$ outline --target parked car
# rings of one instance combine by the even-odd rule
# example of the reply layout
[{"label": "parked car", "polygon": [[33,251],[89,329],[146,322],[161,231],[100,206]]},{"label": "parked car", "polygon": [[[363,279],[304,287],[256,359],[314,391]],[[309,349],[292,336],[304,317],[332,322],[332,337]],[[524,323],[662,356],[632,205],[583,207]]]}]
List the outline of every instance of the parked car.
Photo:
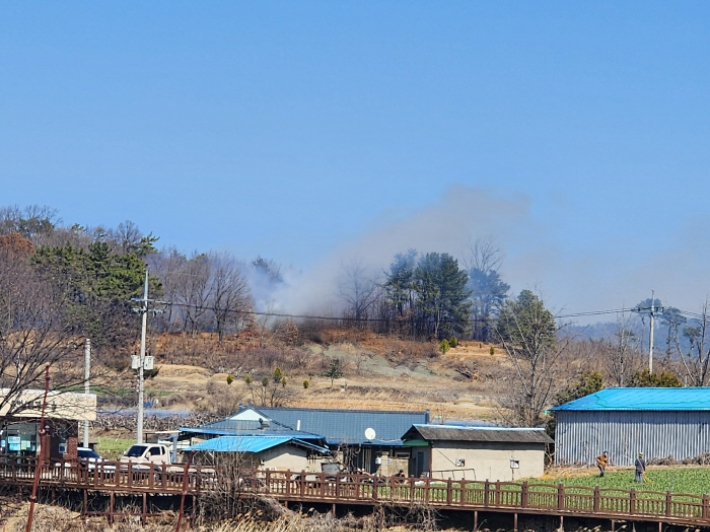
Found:
[{"label": "parked car", "polygon": [[119,461],[123,467],[132,462],[134,468],[138,469],[147,468],[154,466],[167,465],[171,463],[171,456],[170,449],[165,444],[134,444],[120,457]]},{"label": "parked car", "polygon": [[[105,471],[111,471],[115,470],[115,465],[112,463],[105,460],[93,449],[86,447],[77,447],[77,460],[80,466],[85,467],[90,471],[94,471],[95,469],[99,468]],[[73,461],[63,461],[65,467],[71,467]],[[55,464],[60,466],[60,463]]]}]

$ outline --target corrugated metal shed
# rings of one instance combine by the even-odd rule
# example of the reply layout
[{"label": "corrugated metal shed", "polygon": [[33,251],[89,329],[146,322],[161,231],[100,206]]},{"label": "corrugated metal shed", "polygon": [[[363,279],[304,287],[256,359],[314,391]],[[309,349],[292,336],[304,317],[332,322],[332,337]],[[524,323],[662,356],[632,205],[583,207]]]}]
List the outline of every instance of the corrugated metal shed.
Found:
[{"label": "corrugated metal shed", "polygon": [[[381,445],[392,446],[401,445],[401,436],[415,424],[426,424],[429,420],[428,412],[381,411],[278,408],[258,407],[258,411],[275,421],[295,429],[300,424],[300,430],[311,433],[323,435],[329,445],[347,444],[352,445]],[[376,439],[370,441],[365,438],[365,431],[368,427],[374,429],[376,434]]]},{"label": "corrugated metal shed", "polygon": [[553,411],[710,411],[710,388],[608,388],[554,408]]},{"label": "corrugated metal shed", "polygon": [[555,458],[555,462],[561,464],[594,464],[596,456],[607,450],[612,465],[633,465],[635,458],[642,451],[647,459],[672,457],[677,460],[697,457],[710,451],[710,412],[652,411],[641,412],[619,411],[592,412],[588,411],[557,411]]},{"label": "corrugated metal shed", "polygon": [[205,441],[195,445],[187,449],[188,451],[205,452],[226,452],[257,453],[289,443],[295,445],[325,454],[329,453],[328,449],[318,446],[290,437],[262,436],[223,436]]},{"label": "corrugated metal shed", "polygon": [[539,443],[546,444],[554,441],[545,433],[544,429],[530,428],[479,427],[468,427],[441,425],[414,425],[403,437],[404,441],[420,438],[430,441],[459,441],[501,443]]},{"label": "corrugated metal shed", "polygon": [[648,460],[672,457],[677,460],[695,458],[710,451],[710,388],[609,388],[554,408],[556,419],[555,462],[559,464],[594,464],[596,456],[607,450],[611,465],[633,465],[636,456],[642,451]]}]

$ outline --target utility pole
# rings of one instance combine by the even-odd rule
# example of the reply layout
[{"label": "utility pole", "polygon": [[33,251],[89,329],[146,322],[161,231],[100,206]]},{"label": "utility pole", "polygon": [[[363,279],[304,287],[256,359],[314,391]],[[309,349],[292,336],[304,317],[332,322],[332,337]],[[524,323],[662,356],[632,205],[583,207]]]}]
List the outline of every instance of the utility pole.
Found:
[{"label": "utility pole", "polygon": [[138,308],[134,308],[134,312],[141,314],[142,321],[140,351],[140,355],[133,355],[132,360],[131,367],[138,370],[138,394],[137,417],[137,426],[136,437],[137,443],[143,443],[144,405],[145,386],[144,375],[144,370],[153,370],[153,356],[146,356],[146,342],[147,318],[149,312],[157,313],[162,312],[154,309],[149,311],[149,304],[154,303],[166,304],[164,301],[157,301],[148,299],[149,272],[146,266],[143,295],[142,299],[132,299],[139,304]]},{"label": "utility pole", "polygon": [[648,311],[650,314],[649,348],[649,363],[648,361],[649,374],[653,373],[653,360],[654,338],[654,320],[656,311],[661,312],[664,310],[662,306],[656,307],[655,304],[655,291],[652,290],[652,295],[649,307],[643,307],[640,305],[632,309],[632,311],[641,314]]},{"label": "utility pole", "polygon": [[650,310],[650,323],[649,346],[649,374],[652,374],[653,370],[653,356],[654,334],[654,316],[655,312],[654,303],[654,297],[655,293],[652,289],[651,305]]},{"label": "utility pole", "polygon": [[143,298],[141,301],[141,306],[139,310],[142,316],[142,325],[141,334],[140,353],[138,373],[138,394],[137,427],[136,439],[138,444],[143,443],[144,400],[144,372],[146,345],[147,313],[148,315],[148,269],[146,269]]},{"label": "utility pole", "polygon": [[[84,352],[84,362],[85,366],[84,371],[84,390],[87,397],[90,393],[90,357],[91,347],[90,340],[88,337],[85,341]],[[85,420],[83,423],[83,447],[89,447],[89,421]]]}]

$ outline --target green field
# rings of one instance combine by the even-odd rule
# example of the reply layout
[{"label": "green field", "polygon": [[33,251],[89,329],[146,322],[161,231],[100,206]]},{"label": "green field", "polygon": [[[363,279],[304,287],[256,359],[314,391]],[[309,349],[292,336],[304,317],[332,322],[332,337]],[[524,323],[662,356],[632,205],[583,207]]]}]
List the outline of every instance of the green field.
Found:
[{"label": "green field", "polygon": [[98,446],[97,451],[105,460],[115,460],[127,450],[135,441],[135,439],[114,438],[106,437],[98,437]]},{"label": "green field", "polygon": [[666,467],[655,469],[651,466],[646,473],[648,481],[641,484],[634,482],[634,469],[607,472],[603,478],[593,474],[580,476],[573,476],[543,480],[534,479],[529,481],[529,484],[557,484],[562,483],[567,487],[580,486],[591,487],[598,486],[602,488],[614,488],[628,490],[633,488],[637,490],[682,493],[699,495],[710,494],[710,467]]}]

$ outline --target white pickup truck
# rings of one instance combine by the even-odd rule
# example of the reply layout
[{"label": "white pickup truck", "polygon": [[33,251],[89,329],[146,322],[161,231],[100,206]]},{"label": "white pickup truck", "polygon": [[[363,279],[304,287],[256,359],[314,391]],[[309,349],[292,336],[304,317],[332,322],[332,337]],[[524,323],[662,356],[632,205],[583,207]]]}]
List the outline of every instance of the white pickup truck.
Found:
[{"label": "white pickup truck", "polygon": [[[177,473],[183,473],[187,465],[178,463],[171,463],[171,449],[169,445],[151,443],[149,444],[134,444],[119,458],[119,466],[121,471],[127,470],[130,462],[130,468],[138,474],[147,470],[152,471],[157,475],[164,473],[172,474]],[[197,467],[193,466],[187,471],[191,474],[199,473],[202,478],[202,482],[214,482],[215,474],[214,468],[206,467]]]},{"label": "white pickup truck", "polygon": [[119,462],[122,464],[132,463],[138,466],[138,468],[152,464],[157,465],[169,465],[171,462],[171,454],[170,449],[167,445],[161,444],[154,444],[134,444],[120,457]]}]

